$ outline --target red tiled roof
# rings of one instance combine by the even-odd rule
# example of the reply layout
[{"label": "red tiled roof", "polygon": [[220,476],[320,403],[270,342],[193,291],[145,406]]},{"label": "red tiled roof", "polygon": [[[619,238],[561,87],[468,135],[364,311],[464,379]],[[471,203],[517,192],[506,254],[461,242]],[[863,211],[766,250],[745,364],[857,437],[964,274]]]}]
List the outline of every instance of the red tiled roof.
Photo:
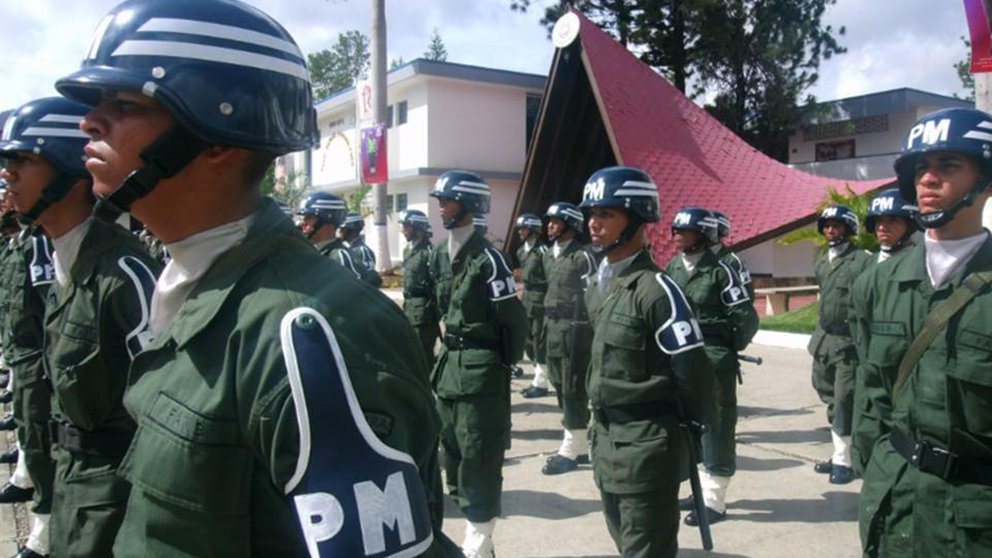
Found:
[{"label": "red tiled roof", "polygon": [[578,13],[581,23],[579,39],[586,59],[586,68],[597,96],[602,116],[614,142],[620,164],[639,167],[651,174],[659,188],[662,221],[649,232],[659,264],[664,265],[676,252],[670,238],[669,225],[675,212],[682,206],[697,205],[721,211],[728,215],[733,225],[731,242],[744,248],[796,227],[813,218],[831,186],[840,190],[847,184],[857,193],[865,193],[891,183],[894,179],[857,182],[818,177],[798,171],[768,157],[746,143],[582,15]]}]

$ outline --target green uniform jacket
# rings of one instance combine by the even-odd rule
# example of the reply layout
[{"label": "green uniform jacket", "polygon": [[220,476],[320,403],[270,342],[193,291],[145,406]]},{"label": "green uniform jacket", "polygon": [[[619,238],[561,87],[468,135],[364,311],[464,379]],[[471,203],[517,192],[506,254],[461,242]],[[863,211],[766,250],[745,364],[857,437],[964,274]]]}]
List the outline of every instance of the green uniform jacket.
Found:
[{"label": "green uniform jacket", "polygon": [[523,244],[517,251],[517,258],[521,265],[521,278],[523,285],[523,290],[521,298],[527,317],[532,319],[543,318],[543,308],[544,300],[547,290],[547,281],[543,265],[543,257],[550,252],[549,248],[538,239],[530,250],[526,250]]},{"label": "green uniform jacket", "polygon": [[50,240],[40,233],[13,240],[10,256],[15,264],[8,267],[7,295],[0,303],[4,321],[5,337],[4,351],[10,366],[20,365],[27,362],[37,363],[37,373],[31,375],[33,380],[41,380],[42,370],[40,359],[43,345],[43,330],[45,306],[48,291],[54,280],[54,269],[51,259],[52,250]]},{"label": "green uniform jacket", "polygon": [[549,247],[542,259],[547,285],[547,290],[544,300],[545,329],[547,353],[547,357],[560,358],[573,356],[572,351],[586,351],[585,347],[569,347],[569,334],[573,320],[586,321],[588,317],[584,299],[586,286],[597,268],[593,258],[577,240],[573,239],[556,259],[553,254],[553,248]]},{"label": "green uniform jacket", "polygon": [[[10,276],[12,272],[12,266],[16,265],[17,259],[13,257],[16,252],[13,247],[13,238],[8,236],[0,236],[0,352],[6,347],[7,329],[5,326],[6,314],[6,301],[8,297]],[[7,357],[5,353],[4,357],[5,361]]]},{"label": "green uniform jacket", "polygon": [[404,312],[412,325],[416,326],[438,322],[440,318],[438,314],[433,282],[430,273],[430,257],[434,249],[428,238],[423,238],[419,241],[410,243],[404,248],[403,305]]},{"label": "green uniform jacket", "polygon": [[364,235],[354,239],[349,245],[349,251],[356,268],[363,280],[376,287],[382,286],[382,280],[376,269],[376,260],[374,252],[365,244]]},{"label": "green uniform jacket", "polygon": [[754,301],[754,287],[750,271],[745,264],[743,260],[739,255],[721,243],[719,249],[716,254],[718,259],[722,262],[728,264],[737,274],[741,283],[746,289],[750,300]]},{"label": "green uniform jacket", "polygon": [[833,354],[852,349],[853,345],[850,329],[850,294],[856,279],[873,263],[873,256],[849,243],[845,251],[830,262],[826,254],[821,257],[815,263],[815,272],[820,291],[819,319],[808,347],[810,354]]},{"label": "green uniform jacket", "polygon": [[[443,243],[431,254],[431,272],[435,282],[436,297],[445,327],[445,343],[435,365],[436,392],[439,397],[448,398],[482,394],[505,395],[508,389],[509,375],[508,366],[521,360],[528,330],[528,322],[522,305],[516,296],[516,288],[513,276],[502,253],[490,245],[478,231],[474,231],[452,261],[447,243]],[[461,349],[451,350],[449,340],[460,340]]]},{"label": "green uniform jacket", "polygon": [[695,315],[702,330],[706,345],[726,348],[739,351],[746,347],[758,330],[759,322],[756,311],[738,274],[727,264],[719,259],[709,250],[705,250],[691,277],[680,255],[675,256],[666,266],[665,271],[680,287],[693,305]]},{"label": "green uniform jacket", "polygon": [[703,348],[702,337],[687,300],[676,284],[660,272],[647,251],[643,251],[609,286],[605,298],[601,297],[595,282],[588,290],[587,300],[594,326],[591,361],[586,386],[593,408],[616,407],[628,409],[657,405],[657,417],[652,420],[636,420],[622,424],[594,425],[592,432],[594,478],[601,491],[620,494],[643,492],[656,489],[679,477],[685,439],[678,427],[677,401],[682,400],[686,414],[704,424],[712,424],[716,417],[714,372]]},{"label": "green uniform jacket", "polygon": [[70,452],[56,446],[57,471],[52,526],[52,551],[58,556],[109,555],[122,518],[130,486],[115,473],[136,427],[124,408],[123,401],[131,360],[150,339],[148,330],[149,304],[160,265],[146,251],[141,241],[120,227],[93,220],[83,240],[65,286],[54,285],[50,292],[46,325],[45,367],[54,387],[53,419],[112,442],[109,446],[85,448],[95,453]]},{"label": "green uniform jacket", "polygon": [[[243,242],[218,258],[192,291],[178,317],[133,361],[125,404],[139,426],[120,471],[133,485],[127,513],[114,549],[116,556],[306,556],[307,549],[293,503],[283,492],[295,472],[299,451],[299,432],[280,339],[280,322],[291,309],[307,305],[324,315],[334,331],[359,402],[372,429],[386,444],[411,456],[419,468],[429,502],[441,496],[436,459],[439,423],[427,378],[426,364],[414,333],[398,307],[378,291],[356,280],[340,266],[330,265],[299,235],[292,223],[271,200],[264,200]],[[434,540],[441,540],[437,517]]]},{"label": "green uniform jacket", "polygon": [[[898,399],[892,400],[892,390],[903,354],[919,332],[926,314],[959,287],[967,273],[992,271],[992,240],[987,239],[974,258],[942,287],[934,291],[929,280],[922,243],[908,251],[905,256],[883,263],[870,273],[855,302],[857,326],[865,333],[865,359],[860,368],[862,396],[861,417],[876,418],[891,417],[891,428],[959,455],[960,460],[992,467],[992,294],[988,287],[953,318],[923,354]],[[865,472],[860,509],[862,540],[867,555],[908,557],[959,556],[992,556],[992,486],[962,479],[951,483],[911,466],[890,444],[890,434],[884,430],[875,441]]]}]

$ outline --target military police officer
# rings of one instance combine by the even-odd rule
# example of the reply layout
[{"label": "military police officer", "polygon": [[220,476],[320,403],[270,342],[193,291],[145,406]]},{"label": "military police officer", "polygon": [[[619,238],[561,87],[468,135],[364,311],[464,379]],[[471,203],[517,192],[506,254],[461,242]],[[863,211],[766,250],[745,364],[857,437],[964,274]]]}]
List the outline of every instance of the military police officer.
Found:
[{"label": "military police officer", "polygon": [[325,192],[316,192],[308,195],[300,202],[300,207],[296,214],[302,219],[299,224],[301,232],[310,240],[321,254],[341,265],[352,273],[356,278],[361,279],[366,270],[360,262],[356,262],[346,242],[337,236],[337,230],[344,222],[347,212],[347,207],[343,198],[339,196]]},{"label": "military police officer", "polygon": [[516,295],[515,281],[503,254],[491,246],[473,224],[473,216],[489,213],[490,188],[478,175],[464,171],[449,171],[440,176],[430,195],[438,200],[442,222],[450,237],[432,253],[431,270],[436,286],[436,297],[445,327],[443,346],[435,366],[437,405],[442,421],[441,441],[444,452],[446,479],[449,492],[467,519],[466,532],[462,550],[467,558],[492,558],[494,554],[492,538],[496,518],[501,514],[502,464],[510,433],[509,367],[521,359],[527,334],[527,317]]},{"label": "military police officer", "polygon": [[722,212],[715,210],[710,210],[718,222],[718,242],[711,247],[718,259],[727,264],[737,273],[741,283],[745,286],[749,298],[754,302],[754,286],[752,280],[751,274],[742,258],[725,244],[725,240],[731,236],[732,232],[732,224],[728,216]]},{"label": "military police officer", "polygon": [[[671,229],[672,235],[681,252],[667,264],[665,271],[679,286],[693,305],[705,342],[705,351],[713,365],[717,381],[719,417],[717,423],[703,437],[703,464],[700,477],[709,522],[714,523],[726,517],[725,494],[736,469],[737,386],[740,376],[740,365],[737,358],[738,352],[746,347],[758,330],[758,317],[739,275],[726,263],[717,258],[712,248],[718,244],[719,221],[711,211],[697,207],[687,207],[679,210],[673,218]],[[685,519],[688,525],[699,524],[693,510]],[[691,510],[691,499],[681,507]]]},{"label": "military police officer", "polygon": [[427,215],[420,210],[406,210],[400,217],[402,232],[408,243],[404,249],[403,270],[403,310],[411,324],[418,332],[424,352],[428,359],[428,363],[433,367],[435,346],[440,333],[439,318],[432,279],[430,273],[430,258],[433,248],[430,239],[430,227]]},{"label": "military police officer", "polygon": [[[236,0],[130,0],[113,9],[103,21],[81,69],[57,82],[59,92],[93,106],[81,125],[90,138],[86,151],[102,218],[130,210],[167,245],[172,256],[155,286],[149,319],[153,340],[132,362],[124,404],[139,426],[118,472],[132,484],[127,511],[113,550],[119,556],[357,556],[431,553],[442,537],[436,498],[438,425],[419,340],[395,304],[316,252],[272,200],[261,195],[260,183],[275,155],[310,148],[316,140],[316,124],[305,58],[290,35],[269,16]],[[151,28],[169,40],[147,40]]]},{"label": "military police officer", "polygon": [[534,376],[530,385],[522,390],[523,397],[528,399],[547,396],[550,385],[545,367],[546,361],[546,349],[544,331],[544,316],[543,305],[547,287],[547,282],[543,265],[543,257],[549,250],[542,238],[543,222],[539,216],[529,213],[523,213],[516,219],[515,228],[521,243],[516,255],[521,267],[521,278],[523,285],[521,299],[530,324],[529,333],[525,352],[534,364]]},{"label": "military police officer", "polygon": [[866,288],[856,293],[855,318],[866,343],[858,388],[865,391],[860,419],[880,422],[865,471],[859,515],[864,555],[871,557],[992,556],[992,375],[989,364],[992,360],[992,243],[989,231],[982,228],[982,210],[990,196],[992,170],[992,115],[972,109],[948,109],[925,115],[910,129],[903,152],[895,162],[900,193],[907,202],[919,205],[919,223],[926,229],[924,240],[901,256],[882,263],[869,273]]},{"label": "military police officer", "polygon": [[576,469],[579,458],[588,459],[588,445],[586,431],[589,419],[588,398],[585,389],[585,376],[589,361],[589,321],[584,299],[586,286],[596,267],[592,257],[580,243],[584,220],[582,212],[571,203],[557,202],[550,205],[545,215],[549,240],[553,243],[543,258],[544,273],[547,281],[547,290],[544,300],[544,329],[548,374],[563,412],[562,425],[564,429],[563,439],[556,454],[550,456],[542,468],[542,473],[549,475],[561,474]]},{"label": "military police officer", "polygon": [[900,193],[898,188],[890,188],[879,192],[872,200],[865,221],[866,229],[877,237],[880,247],[877,262],[882,262],[914,245],[913,234],[919,230],[916,218],[918,211],[917,206],[906,201]]},{"label": "military police officer", "polygon": [[714,375],[703,348],[702,334],[687,299],[674,281],[658,269],[644,245],[644,226],[659,220],[657,187],[649,176],[638,168],[611,167],[595,172],[587,182],[580,207],[586,215],[591,241],[605,256],[588,291],[588,302],[594,331],[587,389],[595,413],[590,435],[594,479],[601,493],[608,530],[623,558],[667,558],[677,556],[679,520],[677,498],[686,445],[679,421],[697,421],[711,425],[716,415]]},{"label": "military police officer", "polygon": [[362,279],[376,287],[382,286],[382,280],[376,269],[376,255],[365,243],[365,237],[362,233],[365,224],[360,214],[355,212],[351,212],[346,215],[343,223],[338,231],[341,238],[348,246],[352,258],[356,263],[356,269],[361,270]]},{"label": "military police officer", "polygon": [[[90,108],[63,98],[46,98],[30,102],[16,111],[12,133],[0,148],[16,159],[9,170],[17,179],[17,199],[26,219],[41,225],[53,237],[56,286],[49,295],[45,341],[45,370],[54,387],[52,434],[56,467],[51,528],[52,555],[59,556],[110,556],[131,487],[115,473],[127,449],[136,426],[122,406],[130,361],[149,340],[148,324],[149,304],[159,265],[148,254],[139,240],[121,227],[90,218],[93,200],[90,177],[83,164],[83,149],[87,138],[78,125]],[[31,164],[48,166],[47,174],[27,172]],[[32,154],[39,154],[41,161],[30,161]]]},{"label": "military police officer", "polygon": [[834,484],[846,484],[854,479],[851,454],[851,439],[855,375],[857,356],[849,323],[850,315],[850,294],[856,280],[871,263],[873,257],[853,245],[852,238],[858,231],[858,218],[852,210],[843,205],[830,205],[823,210],[817,221],[817,229],[828,241],[828,252],[815,262],[815,272],[820,289],[819,319],[807,349],[813,357],[812,382],[821,400],[827,404],[827,418],[831,428],[833,451],[832,459],[815,464],[814,471],[829,475],[829,481]]}]

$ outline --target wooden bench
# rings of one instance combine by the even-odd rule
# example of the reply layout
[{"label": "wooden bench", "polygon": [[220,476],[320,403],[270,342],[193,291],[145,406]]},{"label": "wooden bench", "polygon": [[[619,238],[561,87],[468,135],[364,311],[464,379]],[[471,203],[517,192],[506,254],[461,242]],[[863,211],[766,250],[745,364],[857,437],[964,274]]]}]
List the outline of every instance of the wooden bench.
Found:
[{"label": "wooden bench", "polygon": [[762,295],[766,297],[766,308],[765,315],[770,316],[782,313],[788,311],[790,299],[793,295],[800,294],[819,294],[819,287],[816,285],[808,285],[804,286],[780,287],[761,288],[755,290],[756,295]]}]

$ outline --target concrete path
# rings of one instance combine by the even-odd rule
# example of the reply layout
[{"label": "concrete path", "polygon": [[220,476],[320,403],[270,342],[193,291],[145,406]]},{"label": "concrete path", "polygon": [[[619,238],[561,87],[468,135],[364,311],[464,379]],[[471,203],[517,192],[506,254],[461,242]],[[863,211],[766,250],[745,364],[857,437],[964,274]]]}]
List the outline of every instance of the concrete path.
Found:
[{"label": "concrete path", "polygon": [[[845,486],[830,485],[826,476],[813,473],[812,464],[829,457],[832,448],[824,410],[810,384],[811,357],[802,349],[752,345],[746,353],[764,358],[764,366],[744,365],[744,385],[739,387],[738,471],[728,491],[728,519],[712,527],[715,549],[710,554],[702,551],[697,529],[682,526],[680,532],[680,556],[726,558],[796,558],[857,558],[860,554],[856,518],[860,480]],[[524,401],[517,392],[529,384],[529,367],[526,376],[513,382],[513,443],[504,468],[503,518],[497,523],[495,542],[499,558],[575,557],[598,558],[618,555],[606,529],[590,466],[558,477],[545,477],[539,473],[545,458],[557,449],[561,434],[554,396]],[[463,538],[464,524],[456,508],[449,506],[445,531],[458,543]],[[682,495],[689,494],[686,482]]]}]

